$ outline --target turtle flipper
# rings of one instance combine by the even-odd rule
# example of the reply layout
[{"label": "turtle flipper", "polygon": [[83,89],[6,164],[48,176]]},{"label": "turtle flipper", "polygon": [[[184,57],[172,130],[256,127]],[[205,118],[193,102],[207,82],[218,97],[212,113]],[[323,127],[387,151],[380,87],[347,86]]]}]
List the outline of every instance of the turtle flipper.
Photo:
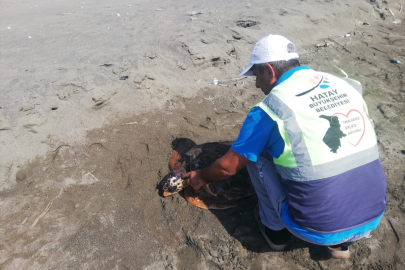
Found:
[{"label": "turtle flipper", "polygon": [[195,142],[189,139],[183,138],[179,138],[172,142],[172,146],[173,152],[169,160],[169,166],[170,170],[174,170],[174,169],[179,167],[180,166],[185,165],[186,159],[186,153],[191,149],[196,146]]},{"label": "turtle flipper", "polygon": [[174,151],[169,160],[169,168],[171,171],[181,166],[183,162],[181,155],[176,151]]},{"label": "turtle flipper", "polygon": [[236,207],[237,205],[235,201],[231,201],[226,199],[213,196],[209,194],[203,190],[195,191],[190,187],[187,187],[184,191],[184,196],[188,203],[194,206],[204,209],[226,209]]}]

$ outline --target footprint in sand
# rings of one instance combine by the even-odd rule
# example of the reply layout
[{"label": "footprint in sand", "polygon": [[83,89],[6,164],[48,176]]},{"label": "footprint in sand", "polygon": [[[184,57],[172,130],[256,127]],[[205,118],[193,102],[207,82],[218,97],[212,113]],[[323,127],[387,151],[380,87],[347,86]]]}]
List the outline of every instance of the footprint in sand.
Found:
[{"label": "footprint in sand", "polygon": [[183,44],[183,47],[186,49],[189,54],[194,66],[197,67],[207,68],[211,66],[218,67],[229,62],[230,61],[225,59],[218,53],[212,53],[218,50],[213,50],[209,48],[205,48],[204,46],[207,46],[207,43],[202,42],[199,44],[193,44],[191,45]]},{"label": "footprint in sand", "polygon": [[376,107],[380,110],[379,111],[384,115],[384,117],[390,120],[395,120],[398,118],[398,114],[395,112],[396,110],[395,106],[392,104],[381,104]]},{"label": "footprint in sand", "polygon": [[96,110],[104,107],[108,104],[110,100],[117,92],[113,90],[97,90],[93,92],[92,100],[94,103],[92,107],[92,108]]},{"label": "footprint in sand", "polygon": [[60,100],[64,100],[65,101],[69,99],[72,95],[82,92],[86,92],[89,90],[77,84],[71,83],[61,83],[63,84],[55,85],[54,87],[56,90],[57,94],[56,94]]},{"label": "footprint in sand", "polygon": [[245,28],[255,27],[255,29],[259,29],[261,28],[257,25],[261,23],[259,21],[247,20],[239,20],[237,21],[236,22],[237,26]]}]

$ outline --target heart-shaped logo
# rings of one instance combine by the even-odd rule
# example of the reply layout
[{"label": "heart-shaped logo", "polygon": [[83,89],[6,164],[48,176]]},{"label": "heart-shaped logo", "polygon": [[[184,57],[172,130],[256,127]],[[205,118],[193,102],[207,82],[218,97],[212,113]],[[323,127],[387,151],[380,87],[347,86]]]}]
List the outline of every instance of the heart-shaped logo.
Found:
[{"label": "heart-shaped logo", "polygon": [[342,139],[353,146],[357,146],[363,138],[365,131],[365,123],[364,116],[357,110],[353,109],[346,114],[340,113],[336,113],[331,116],[331,120],[334,116],[342,115],[344,117],[339,117],[339,123],[341,127],[341,130],[346,136]]}]

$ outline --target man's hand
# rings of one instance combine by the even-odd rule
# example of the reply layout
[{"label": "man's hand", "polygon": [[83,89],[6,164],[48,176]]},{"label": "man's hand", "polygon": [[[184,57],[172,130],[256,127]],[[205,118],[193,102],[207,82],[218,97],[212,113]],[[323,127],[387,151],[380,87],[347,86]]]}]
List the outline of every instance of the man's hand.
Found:
[{"label": "man's hand", "polygon": [[182,175],[183,179],[187,179],[187,185],[191,186],[194,190],[198,190],[203,186],[207,184],[207,182],[205,182],[201,176],[201,170],[195,170],[197,171],[192,171],[184,174]]},{"label": "man's hand", "polygon": [[182,178],[187,180],[187,184],[191,186],[194,190],[198,190],[209,182],[222,181],[237,173],[241,169],[250,161],[247,158],[235,152],[230,148],[228,152],[222,157],[217,160],[211,165],[201,170],[192,171],[188,173],[183,174]]}]

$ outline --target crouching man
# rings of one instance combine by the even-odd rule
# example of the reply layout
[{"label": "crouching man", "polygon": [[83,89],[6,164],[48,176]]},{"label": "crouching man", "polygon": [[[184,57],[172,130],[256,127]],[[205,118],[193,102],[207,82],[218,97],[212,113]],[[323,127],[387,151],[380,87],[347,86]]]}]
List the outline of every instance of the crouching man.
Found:
[{"label": "crouching man", "polygon": [[316,71],[300,65],[294,44],[284,37],[276,35],[270,35],[258,41],[252,51],[250,63],[239,76],[256,76],[256,88],[261,88],[266,97],[249,112],[238,137],[227,154],[205,169],[194,171],[183,175],[194,189],[199,189],[208,182],[225,180],[246,165],[258,196],[259,204],[255,211],[255,218],[264,237],[273,250],[284,250],[291,234],[305,241],[315,244],[325,246],[333,258],[350,258],[349,245],[354,241],[372,236],[369,233],[377,227],[385,210],[386,200],[386,180],[379,158],[376,136],[364,102],[360,83],[347,78],[339,78],[330,74]]}]

